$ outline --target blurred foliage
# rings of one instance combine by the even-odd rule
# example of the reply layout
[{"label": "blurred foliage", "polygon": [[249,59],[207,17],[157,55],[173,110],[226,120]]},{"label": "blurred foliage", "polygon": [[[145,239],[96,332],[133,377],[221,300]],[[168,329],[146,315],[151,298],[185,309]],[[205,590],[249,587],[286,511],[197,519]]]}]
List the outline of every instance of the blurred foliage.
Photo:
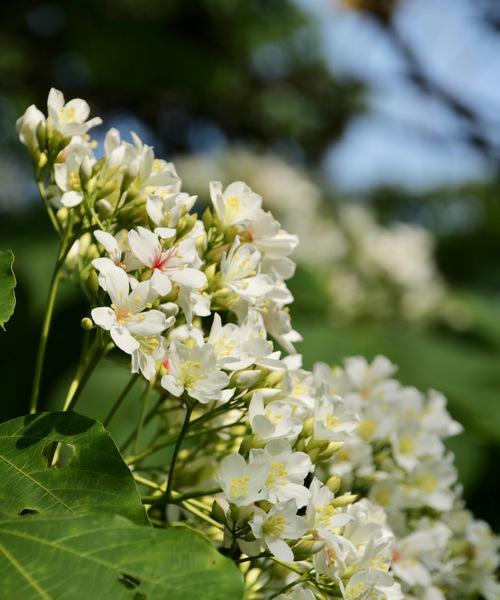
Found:
[{"label": "blurred foliage", "polygon": [[185,150],[196,135],[210,134],[210,126],[220,128],[227,137],[288,147],[290,153],[306,147],[309,159],[318,158],[332,140],[339,136],[348,117],[357,106],[359,85],[339,83],[330,76],[320,56],[313,30],[304,17],[292,4],[283,0],[200,0],[196,2],[178,2],[174,0],[135,2],[127,0],[66,0],[39,4],[2,4],[0,11],[0,77],[6,88],[14,90],[18,109],[30,102],[44,103],[49,86],[54,85],[74,95],[85,97],[95,105],[98,113],[114,110],[129,111],[144,119],[160,138],[167,152]]}]

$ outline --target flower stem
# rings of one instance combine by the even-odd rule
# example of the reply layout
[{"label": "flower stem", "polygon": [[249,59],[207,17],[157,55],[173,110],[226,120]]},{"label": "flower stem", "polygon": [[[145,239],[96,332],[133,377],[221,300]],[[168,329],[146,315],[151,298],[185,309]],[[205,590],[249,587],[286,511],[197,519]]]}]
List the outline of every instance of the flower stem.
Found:
[{"label": "flower stem", "polygon": [[84,361],[80,363],[74,378],[69,387],[63,408],[63,411],[68,411],[73,410],[78,400],[83,389],[94,369],[105,352],[105,350],[98,343],[99,340],[95,339],[93,345]]},{"label": "flower stem", "polygon": [[138,379],[139,375],[135,373],[130,379],[125,387],[113,405],[107,416],[103,421],[104,428],[107,428],[129,393],[134,385]]},{"label": "flower stem", "polygon": [[41,181],[37,182],[39,192],[41,197],[43,201],[52,224],[56,232],[60,235],[61,233],[61,228],[53,209],[50,205],[48,200],[44,183]]},{"label": "flower stem", "polygon": [[30,405],[30,414],[36,413],[37,409],[46,351],[58,289],[62,273],[62,269],[67,255],[72,245],[69,239],[72,224],[70,219],[64,239],[61,244],[57,260],[51,280],[45,312],[37,355],[35,365],[35,370]]},{"label": "flower stem", "polygon": [[146,416],[148,404],[149,393],[151,389],[151,382],[147,381],[146,386],[140,400],[141,406],[141,411],[138,426],[136,430],[135,435],[133,447],[133,453],[137,453],[139,449],[140,436],[141,436]]},{"label": "flower stem", "polygon": [[189,428],[189,423],[193,407],[191,403],[187,400],[186,405],[186,412],[183,424],[173,451],[168,477],[166,491],[162,503],[165,507],[171,500],[171,496],[174,472],[178,454],[182,445],[183,440]]}]

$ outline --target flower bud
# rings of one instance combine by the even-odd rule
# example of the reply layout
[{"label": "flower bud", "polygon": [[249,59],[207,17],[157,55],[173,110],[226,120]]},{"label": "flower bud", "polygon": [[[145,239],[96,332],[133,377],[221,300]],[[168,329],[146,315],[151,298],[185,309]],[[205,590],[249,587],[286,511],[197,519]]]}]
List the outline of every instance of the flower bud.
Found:
[{"label": "flower bud", "polygon": [[270,387],[273,387],[279,384],[282,380],[284,376],[285,372],[286,371],[272,371],[266,376],[265,383],[267,385]]},{"label": "flower bud", "polygon": [[259,380],[261,375],[259,369],[253,370],[244,370],[237,372],[233,375],[234,383],[238,386],[243,388],[250,387],[256,384]]},{"label": "flower bud", "polygon": [[349,505],[356,501],[359,495],[350,493],[346,493],[334,499],[331,504],[336,508],[344,507]]},{"label": "flower bud", "polygon": [[334,494],[337,493],[340,488],[342,483],[342,479],[337,475],[333,475],[326,481],[326,485]]},{"label": "flower bud", "polygon": [[292,548],[295,560],[297,561],[302,560],[306,560],[321,550],[325,546],[325,542],[321,541],[311,540],[303,540],[296,545]]},{"label": "flower bud", "polygon": [[303,426],[302,437],[307,438],[311,437],[313,435],[314,429],[314,419],[313,417],[309,417],[304,421]]},{"label": "flower bud", "polygon": [[79,175],[81,183],[83,188],[85,188],[88,182],[92,176],[92,164],[89,156],[84,156],[81,162],[79,171]]},{"label": "flower bud", "polygon": [[324,462],[328,460],[343,446],[343,442],[330,442],[327,447],[320,452],[319,460]]},{"label": "flower bud", "polygon": [[176,317],[179,312],[179,307],[176,303],[172,302],[168,302],[158,305],[158,309],[162,311],[168,317],[172,316]]},{"label": "flower bud", "polygon": [[108,200],[104,199],[99,199],[96,203],[95,207],[97,211],[99,216],[105,218],[111,216],[113,212],[113,207]]},{"label": "flower bud", "polygon": [[95,328],[95,325],[92,319],[88,317],[84,317],[81,321],[81,326],[84,330],[89,331]]},{"label": "flower bud", "polygon": [[96,270],[91,270],[87,278],[87,286],[91,293],[96,294],[99,290],[99,286],[98,277],[95,271]]},{"label": "flower bud", "polygon": [[46,152],[41,152],[38,158],[37,166],[41,169],[47,164],[48,159],[46,154],[44,153]]},{"label": "flower bud", "polygon": [[220,505],[216,500],[214,500],[212,505],[211,512],[212,517],[218,522],[222,524],[226,524],[227,520],[226,514],[225,513],[223,509]]}]

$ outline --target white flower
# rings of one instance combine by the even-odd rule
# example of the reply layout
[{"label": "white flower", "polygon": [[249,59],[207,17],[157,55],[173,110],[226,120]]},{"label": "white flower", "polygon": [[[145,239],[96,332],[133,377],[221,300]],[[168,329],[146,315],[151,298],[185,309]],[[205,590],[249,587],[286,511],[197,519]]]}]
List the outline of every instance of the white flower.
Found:
[{"label": "white flower", "polygon": [[440,511],[450,510],[455,499],[455,494],[452,486],[456,482],[457,476],[456,470],[453,465],[453,459],[450,454],[439,459],[431,459],[420,462],[414,470],[407,476],[407,480],[402,490],[402,494],[406,506],[411,507],[429,506]]},{"label": "white flower", "polygon": [[106,291],[105,271],[110,267],[116,266],[126,271],[130,271],[134,270],[140,266],[140,262],[132,255],[128,246],[128,231],[122,230],[114,236],[108,232],[98,230],[93,233],[97,240],[104,248],[109,257],[101,257],[93,260],[92,264],[99,273],[99,285]]},{"label": "white flower", "polygon": [[310,498],[306,512],[306,517],[310,527],[317,530],[334,532],[348,523],[352,517],[348,515],[341,509],[335,508],[333,504],[334,495],[330,489],[323,484],[316,478],[314,478],[309,488],[310,494]]},{"label": "white flower", "polygon": [[258,274],[261,255],[253,245],[249,244],[242,244],[237,236],[234,242],[230,249],[223,257],[221,261],[221,283],[223,287],[227,287],[234,291],[239,297],[252,304],[256,303],[260,300],[274,288],[274,284],[268,275]]},{"label": "white flower", "polygon": [[160,195],[172,193],[179,190],[180,180],[176,172],[173,164],[160,159],[155,159],[154,153],[152,147],[145,145],[135,133],[131,131],[131,135],[134,142],[134,146],[129,146],[130,150],[135,156],[128,166],[129,172],[136,174],[135,185],[140,192],[151,195]]},{"label": "white flower", "polygon": [[213,401],[225,402],[229,400],[234,393],[234,389],[225,389],[229,383],[229,376],[222,371],[218,369],[216,357],[212,346],[208,344],[201,346],[194,345],[190,347],[174,341],[171,345],[168,353],[167,374],[161,378],[161,385],[177,398],[185,391],[191,397],[202,403]]},{"label": "white flower", "polygon": [[264,449],[254,449],[250,451],[251,462],[262,462],[268,466],[268,474],[265,482],[266,494],[267,499],[273,503],[294,500],[298,509],[307,504],[311,493],[303,484],[304,480],[313,467],[310,457],[305,452],[293,452],[289,443],[284,440],[275,440],[268,443]]},{"label": "white flower", "polygon": [[395,583],[390,574],[377,570],[372,569],[357,572],[350,578],[348,583],[344,590],[343,597],[347,600],[365,600],[369,598],[375,600],[403,600],[404,596],[401,591],[399,584]]},{"label": "white flower", "polygon": [[446,399],[444,395],[432,389],[429,394],[428,400],[423,412],[421,420],[424,430],[435,435],[443,438],[460,434],[463,430],[462,425],[452,419],[446,408]]},{"label": "white flower", "polygon": [[428,433],[419,427],[419,422],[415,419],[411,419],[398,431],[393,433],[391,437],[392,448],[394,457],[398,464],[408,470],[414,469],[424,457],[429,457],[438,458],[444,453],[444,446],[440,440],[435,436]]},{"label": "white flower", "polygon": [[439,562],[451,535],[451,530],[439,521],[430,524],[425,520],[418,529],[396,541],[393,548],[392,569],[397,577],[411,587],[418,586],[428,587],[432,584],[431,572],[440,567]]},{"label": "white flower", "polygon": [[177,303],[183,311],[186,318],[187,323],[191,325],[193,315],[200,316],[210,316],[210,309],[211,301],[210,297],[207,293],[198,291],[186,286],[180,285],[177,299]]},{"label": "white flower", "polygon": [[260,336],[259,320],[255,320],[255,315],[250,313],[242,327],[232,323],[223,324],[219,314],[215,313],[209,336],[207,341],[213,346],[221,367],[227,370],[238,370],[245,369],[254,364],[260,365],[273,370],[284,370],[283,362],[279,360],[279,352],[273,352],[272,344]]},{"label": "white flower", "polygon": [[98,116],[86,121],[90,111],[89,105],[83,99],[72,99],[66,103],[63,94],[58,90],[52,88],[49,93],[47,105],[48,111],[48,115],[51,120],[53,128],[58,131],[65,137],[77,136],[85,134],[89,129],[102,123],[102,121]]},{"label": "white flower", "polygon": [[171,281],[184,286],[197,289],[204,287],[207,282],[205,274],[199,270],[200,261],[193,240],[188,238],[169,248],[164,250],[158,235],[143,227],[138,227],[137,231],[133,230],[129,232],[129,245],[132,252],[142,264],[154,270],[152,278],[152,284],[160,295],[167,295],[171,290]]},{"label": "white flower", "polygon": [[249,524],[256,539],[261,540],[264,544],[275,557],[285,562],[290,563],[294,561],[294,557],[293,552],[285,540],[293,540],[298,539],[307,531],[308,527],[307,523],[303,517],[297,515],[297,506],[293,499],[286,502],[281,502],[274,505],[268,513],[258,508],[255,508],[254,517],[250,520]]},{"label": "white flower", "polygon": [[247,464],[243,457],[239,454],[233,453],[223,458],[220,464],[216,478],[227,499],[232,503],[238,506],[244,506],[256,501],[264,498],[264,494],[263,489],[267,475],[267,466],[262,463],[251,463]]},{"label": "white flower", "polygon": [[[166,339],[158,335],[153,336],[141,336],[135,337],[139,344],[139,348],[132,353],[131,371],[134,373],[141,373],[147,380],[151,380],[157,372],[159,366],[163,363],[166,356],[167,348]],[[172,316],[166,319],[166,329],[172,326],[176,318]]]},{"label": "white flower", "polygon": [[141,346],[135,337],[150,336],[159,334],[167,327],[166,316],[158,310],[144,310],[156,296],[149,282],[140,282],[129,295],[129,280],[126,272],[117,267],[111,267],[105,272],[106,288],[112,302],[111,307],[99,307],[92,310],[92,318],[97,325],[109,331],[115,344],[125,352],[131,354]]},{"label": "white flower", "polygon": [[223,192],[221,182],[210,182],[210,188],[211,200],[216,213],[224,225],[243,225],[253,221],[261,211],[262,198],[251,190],[245,183],[238,181],[230,184]]},{"label": "white flower", "polygon": [[32,153],[39,148],[37,136],[37,130],[40,123],[45,123],[45,117],[41,111],[34,105],[30,105],[25,112],[16,122],[16,129],[20,140],[28,149]]},{"label": "white flower", "polygon": [[316,399],[314,411],[314,438],[320,440],[340,441],[348,439],[350,435],[358,426],[358,418],[349,409],[344,401],[338,396],[324,396]]},{"label": "white flower", "polygon": [[248,238],[262,254],[262,270],[267,273],[273,270],[278,273],[280,277],[287,279],[293,276],[295,269],[295,263],[288,257],[298,245],[298,237],[283,230],[280,225],[269,212],[261,212],[248,226],[245,233]]},{"label": "white flower", "polygon": [[291,324],[291,318],[289,312],[277,303],[269,301],[266,305],[263,315],[265,326],[270,335],[288,352],[293,353],[295,350],[293,344],[302,341],[302,337],[298,332],[294,330]]},{"label": "white flower", "polygon": [[295,586],[289,591],[276,597],[276,600],[315,600],[316,597],[312,591],[308,588],[302,585]]},{"label": "white flower", "polygon": [[268,441],[275,439],[287,439],[293,443],[302,430],[302,424],[300,420],[292,416],[292,406],[284,402],[277,400],[271,402],[265,406],[263,396],[259,393],[255,393],[252,397],[249,407],[248,417],[254,434],[259,440]]},{"label": "white flower", "polygon": [[73,151],[69,153],[65,161],[54,165],[54,173],[55,181],[58,187],[63,193],[60,201],[63,206],[70,207],[76,206],[82,202],[84,197],[80,174],[82,168],[90,171],[95,160],[86,146],[77,145],[72,147]]},{"label": "white flower", "polygon": [[196,200],[197,196],[190,196],[186,193],[171,193],[165,196],[155,195],[148,195],[146,202],[146,210],[150,218],[157,226],[155,230],[161,237],[167,238],[174,234],[175,236],[175,228],[178,224],[181,217],[189,212],[193,206]]}]

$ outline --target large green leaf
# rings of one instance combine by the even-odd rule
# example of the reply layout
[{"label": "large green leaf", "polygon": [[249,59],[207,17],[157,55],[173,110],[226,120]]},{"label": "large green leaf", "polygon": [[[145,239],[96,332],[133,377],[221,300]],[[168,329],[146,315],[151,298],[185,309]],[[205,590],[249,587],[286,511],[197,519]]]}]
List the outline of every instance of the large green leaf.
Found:
[{"label": "large green leaf", "polygon": [[3,330],[5,324],[13,314],[16,302],[14,290],[16,282],[12,266],[14,261],[14,255],[10,249],[6,251],[0,251],[0,326]]},{"label": "large green leaf", "polygon": [[94,515],[40,515],[0,521],[0,579],[3,598],[30,600],[86,600],[90,599],[135,600],[217,600],[226,599],[237,600],[243,598],[243,582],[238,569],[227,559],[218,553],[213,545],[201,535],[185,527],[174,527],[167,529],[155,529],[137,526],[118,516]]},{"label": "large green leaf", "polygon": [[134,480],[110,436],[100,423],[75,413],[54,412],[20,417],[0,425],[0,511],[5,514],[16,515],[28,512],[102,512],[119,514],[137,523],[147,524],[148,520],[140,499]]}]

